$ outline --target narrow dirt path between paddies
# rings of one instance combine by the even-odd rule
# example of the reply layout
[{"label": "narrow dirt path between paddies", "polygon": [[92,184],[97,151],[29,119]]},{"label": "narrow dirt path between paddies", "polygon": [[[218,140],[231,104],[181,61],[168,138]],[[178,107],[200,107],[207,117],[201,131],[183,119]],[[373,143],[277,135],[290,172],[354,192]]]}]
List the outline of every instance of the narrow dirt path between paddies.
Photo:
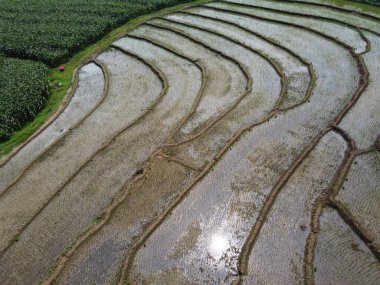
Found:
[{"label": "narrow dirt path between paddies", "polygon": [[230,0],[212,2],[153,19],[137,27],[79,69],[67,107],[52,123],[0,168],[0,284],[176,284],[377,284],[380,276],[380,16],[363,12],[354,7],[338,7],[315,1]]}]

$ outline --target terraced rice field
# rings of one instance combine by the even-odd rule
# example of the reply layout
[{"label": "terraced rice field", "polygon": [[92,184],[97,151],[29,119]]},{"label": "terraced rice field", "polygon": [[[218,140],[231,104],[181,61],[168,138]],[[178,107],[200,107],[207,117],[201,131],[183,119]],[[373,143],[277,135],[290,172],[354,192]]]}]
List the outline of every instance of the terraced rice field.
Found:
[{"label": "terraced rice field", "polygon": [[379,284],[380,270],[380,16],[361,12],[354,7],[329,6],[321,2],[230,0],[212,2],[154,19],[136,28],[79,69],[64,109],[27,143],[4,162],[0,168],[0,284],[226,284]]}]

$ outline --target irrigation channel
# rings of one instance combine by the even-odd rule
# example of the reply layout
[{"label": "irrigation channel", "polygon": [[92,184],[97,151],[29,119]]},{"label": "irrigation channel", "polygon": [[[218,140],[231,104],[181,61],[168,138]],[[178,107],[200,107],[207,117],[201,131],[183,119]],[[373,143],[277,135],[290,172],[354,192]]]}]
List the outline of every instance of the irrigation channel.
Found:
[{"label": "irrigation channel", "polygon": [[313,1],[230,0],[211,2],[148,21],[118,40],[79,69],[66,108],[41,132],[11,156],[0,166],[0,284],[333,284],[379,284],[380,270],[380,16],[363,12],[352,6],[335,6]]}]

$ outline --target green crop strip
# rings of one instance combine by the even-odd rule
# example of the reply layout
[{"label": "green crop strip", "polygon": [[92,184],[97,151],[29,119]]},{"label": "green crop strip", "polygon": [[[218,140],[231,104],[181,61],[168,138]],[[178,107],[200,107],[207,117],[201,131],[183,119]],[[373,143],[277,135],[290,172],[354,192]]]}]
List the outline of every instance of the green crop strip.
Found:
[{"label": "green crop strip", "polygon": [[0,55],[0,141],[5,141],[16,130],[23,126],[26,121],[33,119],[38,112],[45,106],[48,96],[48,85],[47,78],[48,70],[44,64],[35,61],[9,58],[5,58]]},{"label": "green crop strip", "polygon": [[[197,0],[163,9],[157,12],[137,17],[129,21],[125,24],[115,29],[97,42],[76,53],[68,62],[64,64],[65,68],[64,72],[59,71],[56,67],[50,69],[48,73],[50,93],[46,106],[39,112],[33,120],[29,122],[21,129],[15,132],[11,135],[9,140],[0,143],[0,158],[3,157],[28,139],[34,133],[58,110],[67,94],[72,82],[74,74],[79,66],[91,59],[91,57],[107,49],[112,42],[121,37],[139,25],[153,18],[162,16],[188,7],[210,2],[212,0]],[[161,6],[167,5],[172,5],[179,2],[185,2],[187,1],[169,0],[162,2]],[[141,3],[145,2],[140,0]]]},{"label": "green crop strip", "polygon": [[[359,9],[363,12],[368,12],[375,13],[380,15],[380,4],[380,0],[354,0],[350,1],[342,0],[321,0],[320,3],[327,4],[335,5],[339,7],[345,7],[349,8],[351,6]],[[373,4],[373,5],[369,5],[369,4]],[[374,5],[378,5],[376,6],[372,6]],[[346,6],[349,5],[348,7]]]},{"label": "green crop strip", "polygon": [[0,0],[0,52],[10,57],[31,59],[41,61],[51,66],[67,61],[73,53],[100,39],[105,34],[115,28],[140,15],[150,13],[172,5],[192,1],[190,0],[100,0],[29,0],[26,5],[21,1],[12,1]]},{"label": "green crop strip", "polygon": [[[61,72],[56,68],[52,68],[48,71],[50,95],[47,101],[41,103],[46,105],[36,116],[33,120],[26,123],[23,128],[15,132],[11,135],[9,140],[0,143],[0,158],[11,152],[11,151],[24,142],[44,124],[60,107],[72,83],[73,74],[78,67],[90,59],[92,55],[99,53],[107,48],[111,43],[142,23],[155,17],[161,16],[191,6],[211,2],[211,0],[198,0],[164,9],[158,12],[136,18],[109,33],[98,42],[89,46],[76,54],[65,64],[65,71]],[[49,58],[44,58],[46,63],[57,62],[89,41],[94,41],[96,35],[89,34],[88,38],[82,39],[77,37],[71,38],[72,42],[66,37],[69,30],[76,34],[81,35],[80,27],[76,26],[89,20],[88,15],[97,19],[102,24],[105,20],[104,15],[99,16],[101,5],[105,5],[104,1],[96,0],[81,1],[80,5],[74,9],[70,9],[70,3],[79,2],[76,0],[64,0],[61,9],[57,10],[57,7],[43,8],[55,13],[42,17],[41,22],[46,24],[47,40],[54,40],[50,45],[60,42],[57,37],[52,37],[54,30],[49,23],[58,19],[64,20],[69,24],[59,27],[55,27],[55,36],[61,35],[66,43],[58,43],[68,48],[63,55],[58,53]],[[113,5],[111,10],[113,14],[118,15],[117,23],[131,17],[136,16],[140,13],[153,11],[180,2],[188,2],[188,0],[156,0],[158,1],[134,0],[136,6],[127,14],[127,10],[133,8],[128,6],[123,6],[123,12],[120,6],[126,4],[119,1],[117,4]],[[16,4],[9,4],[9,1],[0,0],[1,5],[5,7],[0,13],[0,22],[3,23],[5,19],[16,22],[25,23],[35,20],[33,14],[39,5],[32,7],[25,7],[16,9]],[[340,0],[322,0],[327,4],[333,4],[340,7],[344,6],[348,4],[357,8],[364,12],[372,12],[380,15],[380,8],[356,2]],[[21,48],[21,53],[17,54],[17,50],[12,50],[9,46],[4,48],[5,39],[0,38],[0,50],[7,51],[9,55],[14,54],[20,57],[31,58],[39,58],[36,54],[34,55],[30,52],[25,53]],[[76,14],[71,27],[64,15],[70,11]],[[19,19],[8,19],[13,16],[20,14],[20,9],[24,9],[27,13]],[[110,27],[102,29],[97,26],[99,34],[110,28]],[[46,0],[33,0],[35,6],[37,2],[41,4]],[[57,51],[61,48],[56,46],[52,48]],[[9,35],[3,32],[1,37]],[[97,5],[89,5],[89,3],[97,3]],[[87,8],[88,16],[84,14]],[[3,25],[0,29],[7,29]],[[32,118],[25,116],[26,120]],[[9,136],[8,132],[5,137]],[[111,21],[108,25],[112,25]],[[68,30],[64,30],[67,26]],[[20,37],[20,45],[22,40]]]},{"label": "green crop strip", "polygon": [[355,2],[360,2],[372,5],[380,6],[380,1],[378,0],[355,0]]},{"label": "green crop strip", "polygon": [[372,5],[379,6],[380,8],[380,0],[351,0],[354,2],[362,3]]}]

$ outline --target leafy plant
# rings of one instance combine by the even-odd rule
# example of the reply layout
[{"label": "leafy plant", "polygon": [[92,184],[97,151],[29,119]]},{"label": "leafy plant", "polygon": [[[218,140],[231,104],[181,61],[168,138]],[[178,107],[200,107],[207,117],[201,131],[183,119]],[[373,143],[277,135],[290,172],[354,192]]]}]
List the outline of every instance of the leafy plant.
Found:
[{"label": "leafy plant", "polygon": [[380,7],[380,0],[352,0],[355,2],[361,2],[361,3],[373,5],[378,6]]},{"label": "leafy plant", "polygon": [[189,0],[131,0],[127,1],[111,0],[30,0],[27,5],[22,1],[16,1],[0,0],[0,51],[8,56],[27,59],[39,60],[51,66],[56,65],[66,60],[76,51],[99,39],[109,31],[135,17],[181,2],[189,2]]},{"label": "leafy plant", "polygon": [[0,142],[7,140],[13,132],[19,129],[28,121],[32,120],[45,105],[48,99],[48,92],[47,65],[53,67],[66,61],[78,51],[98,40],[113,29],[140,15],[149,13],[172,5],[192,1],[190,0],[51,0],[30,0],[26,1],[16,0],[12,1],[0,0],[0,137]]},{"label": "leafy plant", "polygon": [[6,141],[13,132],[21,127],[24,123],[33,118],[36,114],[47,102],[48,88],[47,74],[48,70],[44,64],[27,60],[13,59],[0,56],[0,141]]}]

